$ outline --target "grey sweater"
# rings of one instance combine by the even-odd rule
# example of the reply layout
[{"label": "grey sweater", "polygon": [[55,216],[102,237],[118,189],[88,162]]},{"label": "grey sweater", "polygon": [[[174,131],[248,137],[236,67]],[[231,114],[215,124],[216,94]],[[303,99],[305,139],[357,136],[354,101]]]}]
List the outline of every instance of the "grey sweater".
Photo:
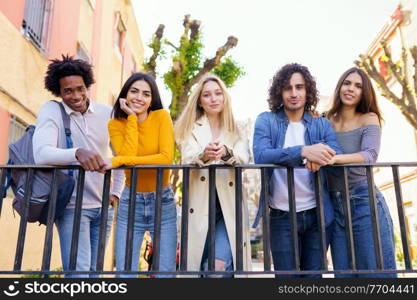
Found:
[{"label": "grey sweater", "polygon": [[[377,159],[380,150],[381,130],[379,126],[375,125],[368,125],[346,132],[337,132],[336,134],[338,141],[342,148],[344,154],[359,153],[364,157],[366,163],[375,163]],[[367,181],[365,168],[349,168],[348,176],[349,182],[349,187],[360,183],[366,183]],[[342,178],[329,177],[329,191],[338,191],[342,190],[343,184]]]},{"label": "grey sweater", "polygon": [[[64,127],[59,106],[56,103],[49,101],[42,106],[39,113],[36,127],[33,139],[33,151],[36,164],[49,165],[66,165],[79,164],[74,154],[78,148],[82,148],[94,151],[104,157],[111,157],[111,152],[107,124],[111,117],[111,107],[97,102],[91,101],[88,109],[86,113],[82,114],[73,110],[63,103],[65,109],[71,120],[70,127],[74,148],[67,149],[66,146]],[[104,175],[97,172],[85,172],[85,179],[82,209],[98,208],[101,207]],[[113,183],[111,194],[118,196],[119,199],[123,189],[124,181],[124,172],[116,169],[113,173]],[[75,208],[76,188],[75,188],[71,199],[66,208]]]}]

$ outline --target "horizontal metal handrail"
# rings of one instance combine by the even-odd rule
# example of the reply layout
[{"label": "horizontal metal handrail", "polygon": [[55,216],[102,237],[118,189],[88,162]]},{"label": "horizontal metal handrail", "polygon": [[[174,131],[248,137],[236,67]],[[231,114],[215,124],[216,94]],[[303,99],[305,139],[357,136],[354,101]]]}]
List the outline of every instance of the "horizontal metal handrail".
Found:
[{"label": "horizontal metal handrail", "polygon": [[[280,165],[276,164],[237,164],[233,165],[219,164],[213,164],[206,166],[200,166],[192,164],[154,164],[150,165],[121,166],[113,169],[130,169],[134,168],[139,169],[153,169],[157,168],[174,169],[190,168],[195,169],[206,169],[211,166],[215,166],[217,168],[233,168],[240,167],[246,169],[273,168],[287,168],[287,166]],[[417,167],[417,162],[379,162],[377,163],[363,163],[341,164],[328,166],[324,166],[323,168],[344,167],[364,167],[368,166],[375,167],[391,167],[395,166],[408,167]],[[7,168],[16,168],[20,169],[24,168],[45,169],[82,169],[82,167],[78,165],[0,165],[0,169]],[[304,168],[304,166],[294,166],[294,168]]]},{"label": "horizontal metal handrail", "polygon": [[[53,170],[73,169],[78,171],[78,177],[76,211],[72,241],[70,265],[70,271],[53,271],[49,270],[51,255],[53,221],[49,221],[45,237],[44,253],[41,271],[26,271],[21,269],[27,222],[23,215],[20,222],[18,242],[15,259],[15,266],[13,270],[0,270],[0,274],[39,274],[43,275],[62,274],[101,274],[105,275],[136,274],[148,275],[152,274],[167,275],[220,275],[224,274],[247,275],[273,274],[278,275],[333,274],[406,273],[416,273],[412,266],[410,256],[405,223],[404,208],[402,202],[401,184],[398,173],[398,167],[417,167],[417,162],[383,162],[374,164],[367,163],[326,166],[322,168],[337,168],[343,170],[343,178],[345,185],[345,210],[350,211],[348,190],[347,169],[362,167],[366,169],[369,187],[370,203],[377,262],[377,270],[359,270],[355,268],[355,253],[353,243],[352,226],[350,214],[346,215],[347,233],[351,270],[329,270],[327,266],[323,206],[320,176],[315,176],[316,196],[318,221],[320,230],[322,269],[314,271],[299,270],[299,260],[295,258],[295,269],[287,271],[271,271],[271,263],[269,237],[269,225],[268,207],[264,208],[263,235],[265,257],[264,270],[258,271],[243,270],[242,253],[242,189],[242,171],[248,169],[259,169],[261,173],[261,185],[260,190],[267,194],[269,187],[266,170],[280,168],[288,169],[289,194],[291,221],[292,229],[296,228],[293,170],[304,166],[290,167],[271,164],[244,164],[231,166],[222,164],[215,164],[202,167],[190,164],[166,165],[149,165],[123,166],[116,169],[132,170],[134,175],[138,169],[158,169],[157,176],[155,215],[155,246],[154,267],[151,271],[133,271],[128,268],[124,271],[103,270],[103,265],[105,246],[105,224],[101,225],[97,271],[75,271],[78,246],[79,223],[82,204],[82,195],[85,172],[83,168],[78,165],[55,166],[45,165],[0,165],[1,174],[0,191],[2,196],[6,169],[26,169],[35,171],[40,170]],[[235,270],[231,272],[214,270],[214,248],[215,220],[212,216],[215,212],[215,183],[216,169],[231,169],[236,170],[236,253],[237,260]],[[174,272],[167,272],[159,271],[161,206],[162,170],[183,170],[183,207],[181,223],[181,242],[180,265],[178,270]],[[402,244],[405,262],[405,269],[384,270],[376,205],[372,168],[392,168],[400,226]],[[190,169],[209,169],[209,228],[208,233],[209,255],[209,266],[208,271],[188,271],[186,261],[188,244],[188,196]],[[103,201],[104,206],[109,203],[109,192],[111,169],[104,176]],[[132,257],[132,241],[127,237],[126,266],[130,265]],[[127,234],[132,238],[133,230],[133,219],[134,215],[132,210],[129,214],[129,225]],[[293,229],[292,234],[293,252],[297,253],[298,245],[296,239],[296,233]],[[136,174],[131,179],[130,187],[136,189]],[[101,220],[105,222],[108,213],[106,209]],[[4,198],[0,197],[0,214]],[[47,217],[54,219],[54,214],[50,211]],[[27,206],[31,195],[27,195]],[[56,201],[56,196],[49,200]],[[134,209],[134,203],[129,209]]]}]

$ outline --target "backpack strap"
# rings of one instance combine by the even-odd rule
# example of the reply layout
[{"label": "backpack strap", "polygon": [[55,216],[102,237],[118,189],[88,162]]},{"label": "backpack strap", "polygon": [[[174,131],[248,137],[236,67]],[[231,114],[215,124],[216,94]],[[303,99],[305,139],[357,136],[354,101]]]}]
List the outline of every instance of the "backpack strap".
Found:
[{"label": "backpack strap", "polygon": [[[7,192],[10,187],[11,187],[12,183],[12,178],[11,169],[7,169],[5,176],[4,191],[3,195],[0,195],[0,197],[5,198],[7,196]],[[10,158],[7,163],[8,165],[12,165],[14,164],[12,160]]]},{"label": "backpack strap", "polygon": [[[71,136],[70,122],[70,118],[68,114],[67,114],[63,105],[61,102],[55,100],[51,100],[59,105],[63,122],[66,139],[66,144],[68,149],[73,148],[73,142]],[[70,176],[73,176],[73,169],[71,169],[67,171]]]}]

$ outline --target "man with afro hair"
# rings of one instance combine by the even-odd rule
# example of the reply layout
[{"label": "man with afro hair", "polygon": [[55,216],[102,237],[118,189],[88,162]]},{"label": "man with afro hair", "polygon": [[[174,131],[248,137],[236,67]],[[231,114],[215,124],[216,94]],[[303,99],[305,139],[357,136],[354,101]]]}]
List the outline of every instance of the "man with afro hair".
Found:
[{"label": "man with afro hair", "polygon": [[[48,67],[45,78],[45,88],[57,97],[61,98],[64,108],[70,119],[71,136],[73,143],[73,148],[67,148],[64,126],[59,105],[51,100],[47,102],[40,108],[33,140],[33,147],[34,159],[37,164],[48,165],[66,165],[79,164],[86,170],[83,193],[77,256],[76,263],[76,271],[94,271],[96,267],[99,235],[101,220],[102,200],[105,160],[111,155],[107,125],[111,117],[111,107],[90,100],[88,96],[88,89],[94,82],[92,66],[86,61],[63,55],[61,60],[57,59],[51,61]],[[55,223],[59,233],[62,262],[64,271],[69,271],[70,256],[72,233],[75,211],[76,188],[62,216],[56,219]],[[119,197],[123,188],[124,176],[122,171],[115,171],[110,199],[112,206]],[[106,234],[106,240],[111,227],[113,216],[113,209],[109,206]],[[67,277],[85,277],[85,274],[72,275],[70,273]],[[73,172],[76,177],[77,172]]]}]

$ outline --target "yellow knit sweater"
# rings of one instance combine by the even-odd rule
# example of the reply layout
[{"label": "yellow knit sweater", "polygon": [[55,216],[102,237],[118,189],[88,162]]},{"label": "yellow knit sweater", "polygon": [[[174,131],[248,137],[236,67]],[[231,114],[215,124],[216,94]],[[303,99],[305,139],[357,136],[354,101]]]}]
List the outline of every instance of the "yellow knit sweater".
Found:
[{"label": "yellow knit sweater", "polygon": [[[112,158],[112,167],[116,168],[123,165],[129,166],[151,164],[172,164],[174,155],[174,137],[172,120],[168,112],[162,109],[150,112],[146,120],[139,124],[136,115],[129,115],[127,119],[111,119],[108,126],[111,144],[116,156]],[[137,185],[136,192],[154,192],[156,189],[156,170],[147,169],[149,170],[138,170]],[[163,176],[163,187],[168,186],[170,170],[165,170]],[[131,171],[126,169],[126,185],[130,186]]]}]

